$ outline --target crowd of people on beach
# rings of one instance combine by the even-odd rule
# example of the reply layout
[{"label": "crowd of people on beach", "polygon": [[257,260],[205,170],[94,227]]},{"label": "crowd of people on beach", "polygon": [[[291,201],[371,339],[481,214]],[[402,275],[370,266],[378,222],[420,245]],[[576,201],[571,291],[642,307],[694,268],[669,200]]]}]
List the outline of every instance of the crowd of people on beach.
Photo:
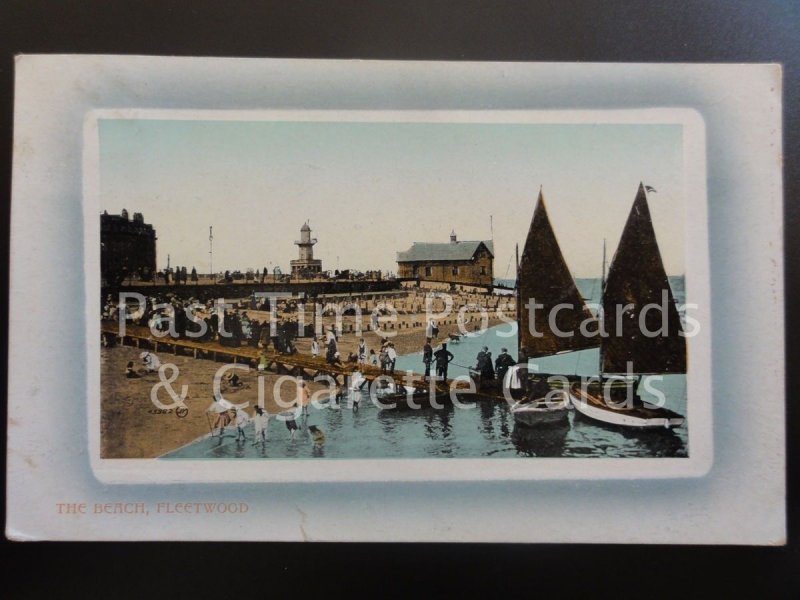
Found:
[{"label": "crowd of people on beach", "polygon": [[[381,338],[378,351],[368,348],[364,338],[360,338],[355,352],[349,352],[346,361],[342,361],[338,345],[338,337],[334,329],[330,327],[325,336],[311,340],[310,353],[313,359],[319,357],[322,344],[326,349],[325,360],[330,365],[340,367],[347,365],[369,366],[380,368],[382,375],[394,375],[398,354],[394,343],[387,337]],[[430,377],[431,366],[435,363],[436,375],[447,379],[448,365],[454,357],[445,343],[434,353],[432,345],[433,338],[428,336],[423,349],[423,362],[425,366],[425,379]],[[438,335],[438,328],[433,329]]]},{"label": "crowd of people on beach", "polygon": [[[123,308],[126,316],[134,316],[132,323],[160,333],[168,333],[176,339],[189,339],[195,342],[215,341],[226,347],[248,346],[268,349],[271,344],[275,350],[284,354],[293,354],[297,352],[294,342],[297,325],[295,320],[289,318],[279,321],[273,331],[269,321],[261,321],[249,317],[247,311],[239,308],[224,309],[221,315],[214,308],[214,299],[210,298],[202,302],[200,298],[179,299],[174,293],[149,297],[143,307],[121,307],[113,301],[112,295],[108,296],[103,306],[101,319],[118,322]],[[254,299],[248,304],[258,310],[270,311],[269,300],[258,304]],[[108,336],[103,335],[104,346],[109,343]]]},{"label": "crowd of people on beach", "polygon": [[[259,311],[270,310],[269,299],[244,301],[220,311],[214,306],[215,298],[194,297],[183,299],[172,293],[155,294],[146,299],[142,305],[118,306],[109,294],[102,306],[102,319],[116,321],[125,318],[128,322],[176,337],[202,342],[215,341],[226,347],[250,346],[262,349],[254,363],[258,371],[265,372],[271,364],[269,346],[284,354],[298,353],[293,341],[297,330],[297,322],[284,316],[276,328],[271,328],[268,319],[263,322],[248,315],[249,308]],[[365,337],[359,338],[355,349],[344,358],[340,349],[340,331],[329,325],[322,336],[312,336],[310,343],[310,356],[345,371],[351,370],[359,374],[370,367],[378,369],[382,375],[394,376],[399,351],[391,339],[382,336],[376,347],[370,348]],[[439,341],[440,329],[435,319],[425,321],[425,340],[422,350],[425,382],[430,380],[432,372],[439,378],[447,381],[449,366],[455,358],[446,341],[459,341],[459,336],[451,334]],[[257,439],[266,439],[269,415],[260,408],[252,415],[224,406],[224,402],[215,401],[214,410],[218,414],[215,427],[221,430],[232,424],[236,424],[238,436],[244,437],[244,427],[252,420]],[[482,380],[502,379],[514,361],[505,348],[494,361],[487,347],[483,347],[476,358],[476,365],[472,370],[479,372]],[[125,378],[139,378],[158,371],[161,364],[154,352],[144,351],[139,354],[140,365],[128,360],[125,370]],[[300,416],[308,417],[308,383],[300,382],[297,405]],[[242,385],[238,375],[231,373],[224,383],[230,389]],[[293,437],[298,427],[296,419],[286,417],[286,425]],[[340,400],[346,385],[337,383],[336,391],[332,395],[332,401]],[[374,330],[378,330],[378,321],[382,313],[377,309],[372,312]],[[280,305],[284,312],[292,310],[291,302]],[[104,344],[113,337],[103,333]],[[354,410],[359,406],[356,398]]]},{"label": "crowd of people on beach", "polygon": [[[222,440],[227,430],[234,429],[236,443],[248,443],[265,448],[270,438],[270,425],[272,421],[282,421],[291,442],[295,441],[299,432],[303,432],[302,440],[310,441],[316,453],[322,449],[327,437],[318,425],[309,424],[311,393],[308,382],[297,376],[297,391],[292,407],[282,412],[270,414],[261,406],[255,406],[251,412],[238,407],[221,395],[214,397],[207,411],[210,437]],[[369,348],[365,339],[360,338],[355,352],[349,357],[355,361],[355,368],[350,379],[334,386],[327,401],[331,409],[341,408],[345,397],[349,396],[350,405],[354,413],[358,412],[363,384],[367,381],[360,368],[367,365],[381,368],[381,374],[392,375],[395,371],[395,364],[398,357],[393,342],[382,337],[379,352]],[[494,360],[488,347],[484,345],[478,353],[473,371],[479,372],[482,380],[503,379],[516,362],[504,347]],[[438,377],[447,380],[448,367],[455,357],[444,341],[434,350],[435,340],[429,337],[425,341],[422,356],[426,381],[430,378],[432,368]],[[144,351],[139,354],[140,364],[138,370],[132,360],[127,363],[125,377],[136,378],[158,371],[162,363],[154,352]],[[325,347],[326,359],[335,362],[339,360],[338,341],[335,331],[331,329],[311,345],[312,355],[319,356],[321,347]],[[229,372],[224,381],[226,393],[245,386],[237,374]],[[390,384],[386,391],[405,393],[405,387]],[[259,371],[265,370],[267,363],[266,354],[262,353],[258,366]]]},{"label": "crowd of people on beach", "polygon": [[312,358],[319,358],[321,351],[321,347],[325,347],[325,361],[330,365],[338,367],[351,366],[362,366],[367,365],[380,368],[383,374],[393,374],[398,354],[394,344],[387,338],[381,338],[379,353],[372,349],[368,348],[366,341],[363,337],[359,339],[355,352],[349,352],[347,357],[343,362],[339,349],[339,337],[334,328],[330,327],[324,336],[313,338],[310,345],[310,353]]},{"label": "crowd of people on beach", "polygon": [[[388,331],[386,312],[377,307],[368,313],[371,325],[364,335],[348,321],[343,325],[338,312],[336,324],[327,314],[325,321],[314,320],[314,325],[322,324],[322,335],[309,335],[310,325],[298,346],[319,363],[314,365],[298,360],[307,373],[317,370],[338,376],[325,401],[330,409],[347,409],[357,413],[361,404],[370,403],[362,385],[379,373],[389,378],[377,392],[388,394],[389,402],[403,403],[399,398],[407,391],[397,374],[399,355],[418,350],[421,339],[424,379],[416,377],[413,385],[422,388],[433,374],[446,381],[455,357],[451,349],[459,348],[454,321],[441,318],[441,325],[433,318],[419,317],[412,299],[400,299],[399,318],[391,329],[411,329],[412,337]],[[217,343],[224,347],[256,347],[260,352],[230,353],[239,356],[250,356],[258,372],[266,372],[276,361],[275,353],[296,354],[297,324],[304,308],[291,299],[272,300],[276,307],[269,306],[270,299],[242,299],[218,309],[214,297],[204,297],[201,289],[193,295],[153,291],[141,303],[127,299],[128,306],[119,306],[110,294],[102,304],[102,320],[122,321],[187,341]],[[209,436],[230,443],[265,446],[280,439],[310,443],[321,449],[327,438],[321,427],[328,428],[311,410],[309,382],[298,377],[295,403],[289,410],[252,406],[246,409],[238,408],[232,403],[236,390],[251,387],[252,379],[229,372],[221,384],[222,393],[214,398],[202,419],[208,419]],[[116,369],[125,364],[124,378],[131,379],[145,378],[131,386],[142,385],[158,374],[162,361],[146,344],[137,351],[126,356]],[[505,349],[496,357],[485,347],[477,354],[475,368],[483,379],[502,378],[514,362]],[[121,342],[106,324],[103,344]],[[356,302],[371,310],[371,302],[386,302],[382,296]],[[271,327],[269,314],[277,310],[280,314],[276,327]],[[330,453],[335,430],[331,428],[326,452]],[[339,309],[349,304],[343,302],[334,306]],[[463,344],[459,356],[466,359]],[[407,362],[399,362],[402,373]],[[402,335],[398,339],[389,338],[395,333]],[[467,314],[469,325],[474,317]],[[131,335],[138,335],[133,326]],[[208,356],[204,349],[199,356]],[[344,312],[346,318],[354,315]],[[270,443],[270,425],[273,439]]]}]

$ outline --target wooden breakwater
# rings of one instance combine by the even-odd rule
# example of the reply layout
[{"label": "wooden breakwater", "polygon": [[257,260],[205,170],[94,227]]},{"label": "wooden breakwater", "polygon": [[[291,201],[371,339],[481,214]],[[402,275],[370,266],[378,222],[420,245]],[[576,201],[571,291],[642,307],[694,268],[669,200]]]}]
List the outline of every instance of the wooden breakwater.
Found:
[{"label": "wooden breakwater", "polygon": [[[342,364],[330,364],[324,358],[298,354],[284,354],[251,346],[232,347],[223,345],[216,341],[201,342],[186,338],[160,337],[154,336],[149,328],[130,324],[126,324],[123,337],[119,335],[119,323],[115,321],[102,321],[101,326],[101,335],[105,336],[107,343],[125,345],[165,353],[214,361],[246,365],[254,368],[258,363],[262,355],[266,358],[266,369],[279,375],[287,375],[312,379],[321,375],[327,375],[339,384],[344,383],[347,377],[358,371],[366,381],[371,382],[380,376],[389,377],[396,383],[411,388],[428,388],[429,384],[422,375],[396,372],[392,374],[383,373],[381,369],[372,365]],[[437,394],[449,392],[452,386],[465,392],[468,384],[462,380],[449,379],[444,381],[436,381],[435,386]],[[481,394],[480,397],[488,399],[503,399],[494,396]]]}]

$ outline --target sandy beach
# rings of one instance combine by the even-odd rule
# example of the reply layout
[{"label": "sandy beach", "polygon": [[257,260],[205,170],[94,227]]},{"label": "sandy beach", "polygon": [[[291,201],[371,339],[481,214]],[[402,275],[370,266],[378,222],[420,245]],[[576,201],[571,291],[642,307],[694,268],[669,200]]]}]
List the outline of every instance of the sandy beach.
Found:
[{"label": "sandy beach", "polygon": [[[126,379],[125,368],[128,360],[140,365],[139,348],[118,346],[101,351],[101,387],[103,391],[101,403],[101,457],[106,458],[154,458],[188,443],[209,432],[209,420],[213,424],[215,415],[206,412],[213,400],[212,384],[214,373],[225,364],[186,356],[160,355],[179,368],[180,373],[176,381],[171,384],[178,393],[184,383],[189,386],[185,404],[190,410],[185,417],[179,418],[174,410],[164,411],[157,408],[150,399],[151,389],[159,380],[158,373],[150,373],[139,379]],[[278,376],[271,372],[259,373],[252,368],[249,372],[236,370],[244,385],[241,389],[224,391],[225,398],[235,404],[250,402],[246,412],[251,415],[258,400],[258,376],[263,376],[265,408],[270,414],[283,411],[274,401],[272,391]],[[296,387],[288,381],[281,389],[282,396],[288,401],[296,396]],[[167,406],[174,402],[163,388],[159,394],[159,400]],[[324,389],[323,385],[310,382],[311,392]]]}]

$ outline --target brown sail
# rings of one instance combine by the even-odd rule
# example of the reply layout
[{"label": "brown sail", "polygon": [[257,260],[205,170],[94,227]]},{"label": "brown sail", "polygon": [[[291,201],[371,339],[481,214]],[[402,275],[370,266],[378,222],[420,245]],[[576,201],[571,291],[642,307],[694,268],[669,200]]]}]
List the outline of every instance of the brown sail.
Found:
[{"label": "brown sail", "polygon": [[[679,316],[655,236],[644,187],[641,183],[608,273],[603,295],[604,330],[606,334],[601,347],[601,369],[603,373],[686,373],[686,345]],[[628,362],[633,367],[628,371]]]},{"label": "brown sail", "polygon": [[[519,334],[519,349],[530,358],[595,347],[600,344],[600,336],[590,337],[581,334],[580,325],[585,322],[585,331],[598,332],[598,324],[586,305],[567,266],[557,241],[549,219],[541,190],[537,203],[520,262],[518,274]],[[555,328],[551,328],[550,315],[558,305],[563,305],[554,314]],[[534,308],[533,303],[543,306]]]}]

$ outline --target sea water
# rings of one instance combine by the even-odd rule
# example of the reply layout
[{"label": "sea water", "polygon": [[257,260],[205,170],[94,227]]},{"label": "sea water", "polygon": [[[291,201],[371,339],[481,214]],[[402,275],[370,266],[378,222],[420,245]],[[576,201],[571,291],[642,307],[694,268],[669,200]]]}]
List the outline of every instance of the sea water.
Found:
[{"label": "sea water", "polygon": [[[310,407],[310,415],[298,420],[299,430],[292,440],[284,421],[273,416],[270,420],[267,442],[253,445],[253,426],[246,428],[247,441],[237,441],[235,428],[229,427],[223,436],[206,436],[163,457],[169,459],[241,458],[246,459],[316,458],[339,459],[369,458],[614,457],[688,457],[687,424],[672,430],[640,430],[620,428],[593,421],[571,409],[564,423],[533,427],[516,424],[507,402],[486,400],[471,402],[465,398],[462,408],[447,403],[443,409],[380,410],[366,394],[362,394],[356,411],[348,398],[339,406],[329,403],[322,408]],[[504,324],[447,345],[454,357],[448,372],[449,377],[466,376],[482,346],[487,346],[494,359],[505,346],[513,356],[517,343],[514,325]],[[541,372],[590,376],[598,373],[598,349],[591,349],[534,360],[530,363]],[[669,375],[650,381],[650,386],[664,394],[666,407],[686,416],[686,376]],[[395,371],[410,370],[419,373],[424,368],[420,352],[398,357]],[[600,294],[598,280],[577,280],[583,296],[590,300]],[[672,277],[671,282],[677,303],[683,303],[683,281]],[[315,444],[307,428],[315,424],[325,435],[325,443]],[[643,400],[656,400],[641,387]]]}]

